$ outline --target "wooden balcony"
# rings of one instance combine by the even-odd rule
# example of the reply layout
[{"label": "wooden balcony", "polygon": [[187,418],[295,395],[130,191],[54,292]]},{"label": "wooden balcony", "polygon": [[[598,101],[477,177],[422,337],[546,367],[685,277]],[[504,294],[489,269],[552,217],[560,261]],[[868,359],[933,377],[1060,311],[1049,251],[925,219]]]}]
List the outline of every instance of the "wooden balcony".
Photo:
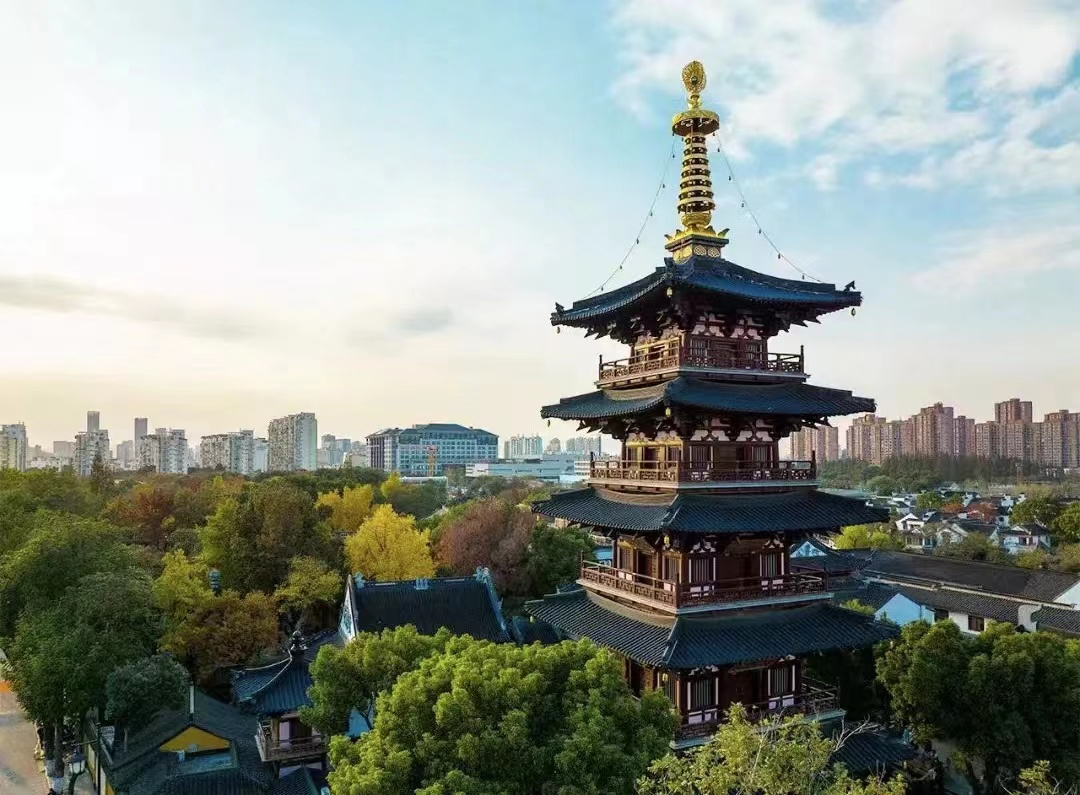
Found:
[{"label": "wooden balcony", "polygon": [[804,353],[778,353],[757,351],[734,345],[685,346],[676,338],[668,342],[654,346],[649,351],[637,353],[629,357],[607,362],[600,360],[597,384],[602,385],[647,381],[668,373],[673,373],[682,368],[731,370],[778,374],[804,374],[805,368]]},{"label": "wooden balcony", "polygon": [[326,753],[326,743],[324,737],[317,735],[287,739],[275,739],[272,723],[267,722],[260,725],[256,738],[257,744],[262,762],[268,762],[316,758]]},{"label": "wooden balcony", "polygon": [[[749,719],[755,721],[800,714],[812,720],[839,709],[838,688],[804,677],[799,692],[784,696],[780,696],[763,701],[744,705]],[[683,721],[676,731],[676,742],[682,743],[711,736],[723,721],[726,714],[726,708],[711,707],[706,709],[688,711],[683,717]]]},{"label": "wooden balcony", "polygon": [[600,482],[633,482],[661,486],[666,485],[724,483],[770,483],[811,482],[816,480],[816,462],[812,460],[763,462],[750,462],[724,465],[707,462],[661,461],[607,461],[601,460],[590,463],[590,480]]},{"label": "wooden balcony", "polygon": [[701,583],[685,583],[668,581],[590,561],[582,561],[580,580],[583,585],[592,584],[612,595],[627,595],[647,601],[651,606],[672,611],[682,608],[779,597],[823,593],[827,585],[821,575],[802,573],[790,573],[767,578],[760,577],[732,579]]}]

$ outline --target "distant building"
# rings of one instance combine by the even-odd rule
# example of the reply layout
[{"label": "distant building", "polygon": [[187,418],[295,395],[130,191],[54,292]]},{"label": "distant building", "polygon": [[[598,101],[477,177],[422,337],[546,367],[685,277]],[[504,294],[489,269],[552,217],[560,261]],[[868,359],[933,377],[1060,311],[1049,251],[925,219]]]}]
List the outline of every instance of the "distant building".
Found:
[{"label": "distant building", "polygon": [[136,443],[144,436],[148,434],[148,419],[144,417],[136,417],[134,420],[134,439]]},{"label": "distant building", "polygon": [[13,469],[24,472],[27,468],[28,456],[27,436],[25,425],[21,423],[0,425],[0,469]]},{"label": "distant building", "polygon": [[557,438],[552,438],[548,443],[544,451],[545,455],[558,455],[561,451],[561,441]]},{"label": "distant building", "polygon": [[318,443],[316,414],[304,412],[272,420],[269,426],[269,450],[268,463],[269,471],[280,472],[301,470],[314,471],[317,467],[317,451]]},{"label": "distant building", "polygon": [[977,447],[975,436],[975,429],[976,423],[974,419],[960,415],[955,418],[954,427],[953,453],[957,456],[975,456]]},{"label": "distant building", "polygon": [[317,463],[319,468],[334,468],[342,466],[347,455],[352,451],[352,441],[347,438],[339,438],[330,434],[322,435],[321,444],[317,453]]},{"label": "distant building", "polygon": [[556,483],[571,483],[583,480],[583,476],[576,474],[575,465],[580,461],[587,464],[589,460],[573,455],[564,454],[557,456],[529,457],[489,462],[472,463],[465,466],[465,477],[496,476],[506,478],[515,478],[532,479]]},{"label": "distant building", "polygon": [[137,450],[135,441],[131,440],[126,440],[117,445],[116,458],[118,465],[123,469],[132,469],[136,467],[137,461]]},{"label": "distant building", "polygon": [[977,423],[974,430],[975,436],[975,455],[981,458],[996,458],[1002,456],[1000,425],[995,420],[982,423]]},{"label": "distant building", "polygon": [[91,433],[98,432],[100,429],[100,413],[97,411],[88,411],[87,413],[86,432]]},{"label": "distant building", "polygon": [[517,459],[542,456],[544,451],[544,444],[541,436],[531,436],[515,435],[504,441],[504,459]]},{"label": "distant building", "polygon": [[72,459],[73,473],[86,478],[91,475],[95,458],[100,457],[105,466],[109,466],[111,459],[111,447],[107,430],[96,430],[77,433],[75,441]]},{"label": "distant building", "polygon": [[995,421],[1000,425],[1017,422],[1025,422],[1029,423],[1033,421],[1033,405],[1031,401],[1022,401],[1018,398],[1013,398],[995,404]]},{"label": "distant building", "polygon": [[261,473],[269,471],[269,443],[267,439],[261,437],[253,439],[253,456],[252,473]]},{"label": "distant building", "polygon": [[839,435],[838,428],[831,426],[823,426],[816,428],[807,427],[795,432],[791,436],[791,456],[793,460],[805,461],[814,458],[820,463],[822,462],[839,460]]},{"label": "distant building", "polygon": [[446,466],[465,467],[470,464],[497,461],[499,452],[497,436],[489,432],[452,423],[433,423],[413,426],[407,429],[385,429],[367,437],[371,466],[390,472],[396,472],[406,475],[442,475]]},{"label": "distant building", "polygon": [[599,456],[602,451],[602,437],[598,435],[592,436],[575,437],[566,439],[564,447],[566,453],[587,457],[591,453]]},{"label": "distant building", "polygon": [[188,447],[185,431],[181,429],[172,429],[158,428],[155,433],[144,435],[137,444],[137,461],[139,469],[151,469],[160,473],[185,474],[188,470]]},{"label": "distant building", "polygon": [[52,448],[53,455],[59,458],[70,459],[74,456],[75,446],[74,442],[68,441],[53,441]]},{"label": "distant building", "polygon": [[220,468],[233,473],[245,475],[253,475],[255,463],[255,439],[251,430],[241,430],[241,431],[205,436],[201,438],[199,451],[200,467],[210,469]]}]

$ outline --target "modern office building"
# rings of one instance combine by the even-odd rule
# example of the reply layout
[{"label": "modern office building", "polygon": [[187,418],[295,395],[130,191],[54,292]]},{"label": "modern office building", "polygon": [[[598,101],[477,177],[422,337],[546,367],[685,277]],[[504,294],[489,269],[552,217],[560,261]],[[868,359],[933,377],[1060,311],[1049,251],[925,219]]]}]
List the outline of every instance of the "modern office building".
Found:
[{"label": "modern office building", "polygon": [[100,412],[91,410],[87,412],[86,431],[89,433],[93,433],[100,430]]},{"label": "modern office building", "polygon": [[136,417],[134,420],[134,440],[137,446],[139,440],[148,433],[148,419],[144,417]]},{"label": "modern office building", "polygon": [[75,444],[71,441],[53,441],[52,448],[53,455],[59,458],[68,459],[73,458],[75,450]]},{"label": "modern office building", "polygon": [[445,467],[462,467],[481,462],[495,462],[498,458],[498,436],[489,432],[452,423],[434,423],[413,426],[407,429],[385,429],[367,437],[371,466],[387,471],[414,476],[445,474]]},{"label": "modern office building", "polygon": [[269,451],[268,466],[270,471],[281,472],[300,470],[314,471],[317,467],[317,452],[318,444],[316,414],[304,412],[272,420],[269,426]]},{"label": "modern office building", "polygon": [[0,425],[0,469],[13,469],[21,471],[26,471],[28,464],[28,449],[26,429],[23,423]]},{"label": "modern office building", "polygon": [[160,473],[185,474],[188,470],[188,454],[189,450],[184,429],[174,429],[158,428],[154,433],[144,435],[137,444],[138,469],[151,469]]}]

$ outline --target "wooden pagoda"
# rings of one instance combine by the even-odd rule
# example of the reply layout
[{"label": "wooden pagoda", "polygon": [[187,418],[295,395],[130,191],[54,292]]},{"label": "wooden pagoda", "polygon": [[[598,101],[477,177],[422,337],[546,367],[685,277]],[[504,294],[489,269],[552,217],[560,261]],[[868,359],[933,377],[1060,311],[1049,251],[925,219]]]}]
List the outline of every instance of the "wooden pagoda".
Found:
[{"label": "wooden pagoda", "polygon": [[542,417],[579,421],[581,427],[615,436],[623,446],[618,460],[592,462],[588,488],[557,494],[536,507],[540,514],[592,528],[614,539],[613,564],[583,563],[577,588],[527,604],[528,612],[570,638],[586,637],[621,654],[632,690],[659,689],[667,693],[681,717],[678,745],[699,744],[713,732],[730,704],[740,701],[753,716],[793,710],[816,718],[840,717],[834,691],[804,677],[804,659],[815,652],[864,646],[891,636],[895,630],[864,615],[833,605],[827,576],[791,572],[787,551],[795,541],[845,526],[887,520],[887,514],[857,501],[818,491],[816,461],[781,460],[778,442],[800,428],[828,423],[828,417],[875,411],[873,400],[808,384],[804,354],[774,352],[771,341],[781,332],[862,303],[855,289],[773,277],[740,267],[722,256],[727,232],[712,229],[713,196],[705,138],[720,126],[716,114],[699,105],[706,74],[697,61],[682,70],[689,106],[673,118],[672,131],[685,139],[678,202],[681,226],[668,240],[665,264],[638,281],[565,308],[557,305],[551,322],[619,340],[630,347],[628,358],[600,364],[595,391],[567,398],[542,410]]}]

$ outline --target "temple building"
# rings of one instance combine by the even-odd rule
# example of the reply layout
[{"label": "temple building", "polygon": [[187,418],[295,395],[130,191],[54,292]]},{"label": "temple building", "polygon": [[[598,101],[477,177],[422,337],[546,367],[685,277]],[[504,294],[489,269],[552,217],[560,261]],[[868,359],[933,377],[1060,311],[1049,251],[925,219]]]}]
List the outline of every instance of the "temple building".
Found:
[{"label": "temple building", "polygon": [[787,550],[807,537],[835,532],[844,526],[888,520],[888,512],[818,490],[816,459],[780,460],[779,443],[802,428],[828,427],[830,417],[874,412],[875,402],[847,391],[809,385],[804,352],[786,353],[772,347],[775,339],[793,326],[818,322],[823,315],[860,306],[861,296],[854,288],[774,277],[741,267],[724,258],[728,230],[715,231],[710,222],[714,206],[706,139],[720,127],[717,114],[700,106],[706,75],[697,61],[682,70],[689,106],[673,118],[672,131],[685,140],[678,200],[681,227],[667,239],[665,264],[636,282],[555,310],[551,323],[618,340],[630,347],[628,358],[600,363],[595,390],[543,408],[542,417],[578,421],[581,429],[613,435],[622,445],[619,459],[592,463],[587,488],[560,493],[537,505],[537,512],[566,523],[588,526],[614,540],[614,560],[609,564],[583,562],[576,587],[528,604],[526,610],[567,638],[585,637],[620,654],[632,690],[660,689],[668,695],[682,719],[675,747],[699,745],[713,733],[731,703],[741,702],[753,717],[792,711],[823,720],[842,717],[834,689],[814,683],[805,673],[805,658],[817,652],[864,647],[895,635],[895,628],[833,603],[828,572],[793,572]]}]

